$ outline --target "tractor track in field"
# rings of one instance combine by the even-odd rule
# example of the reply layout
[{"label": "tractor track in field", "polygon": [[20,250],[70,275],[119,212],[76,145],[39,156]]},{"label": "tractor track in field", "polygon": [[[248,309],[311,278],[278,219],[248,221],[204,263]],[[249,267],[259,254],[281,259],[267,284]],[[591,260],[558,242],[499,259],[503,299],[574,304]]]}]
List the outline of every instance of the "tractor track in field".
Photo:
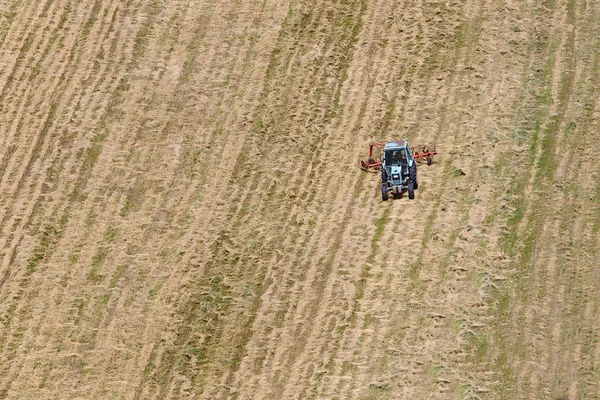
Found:
[{"label": "tractor track in field", "polygon": [[[582,0],[529,1],[345,0],[323,2],[307,0],[43,1],[0,1],[0,398],[251,399],[410,399],[596,398],[600,392],[597,258],[600,246],[600,180],[598,169],[600,10],[596,3]],[[412,144],[436,143],[440,155],[432,166],[420,166],[417,199],[380,202],[380,177],[355,168],[371,142],[402,137]]]}]

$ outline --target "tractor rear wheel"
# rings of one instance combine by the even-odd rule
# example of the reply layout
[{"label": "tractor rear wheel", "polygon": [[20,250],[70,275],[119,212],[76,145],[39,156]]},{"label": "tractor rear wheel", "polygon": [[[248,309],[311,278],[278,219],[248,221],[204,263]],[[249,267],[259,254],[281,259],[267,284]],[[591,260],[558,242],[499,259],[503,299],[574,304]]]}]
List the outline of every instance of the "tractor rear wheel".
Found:
[{"label": "tractor rear wheel", "polygon": [[417,170],[416,165],[414,165],[410,168],[409,173],[409,177],[411,182],[412,181],[414,185],[414,190],[418,189]]},{"label": "tractor rear wheel", "polygon": [[411,179],[408,183],[408,195],[409,199],[414,199],[415,197],[414,191],[415,189],[414,184],[412,180]]},{"label": "tractor rear wheel", "polygon": [[387,184],[385,183],[384,182],[381,186],[382,197],[382,201],[386,201],[390,198],[389,197],[387,189]]}]

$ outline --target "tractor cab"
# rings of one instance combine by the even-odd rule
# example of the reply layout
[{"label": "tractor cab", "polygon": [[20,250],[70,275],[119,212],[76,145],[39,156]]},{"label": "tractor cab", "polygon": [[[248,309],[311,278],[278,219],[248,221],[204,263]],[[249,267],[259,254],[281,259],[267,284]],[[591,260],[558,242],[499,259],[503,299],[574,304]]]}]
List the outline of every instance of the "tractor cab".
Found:
[{"label": "tractor cab", "polygon": [[399,149],[392,149],[386,150],[384,154],[384,158],[386,166],[408,166],[407,150],[404,147]]},{"label": "tractor cab", "polygon": [[409,175],[409,168],[413,166],[414,160],[405,140],[401,141],[395,141],[386,143],[384,150],[384,155],[382,165],[382,167],[387,170],[388,174],[399,171],[403,175]]}]

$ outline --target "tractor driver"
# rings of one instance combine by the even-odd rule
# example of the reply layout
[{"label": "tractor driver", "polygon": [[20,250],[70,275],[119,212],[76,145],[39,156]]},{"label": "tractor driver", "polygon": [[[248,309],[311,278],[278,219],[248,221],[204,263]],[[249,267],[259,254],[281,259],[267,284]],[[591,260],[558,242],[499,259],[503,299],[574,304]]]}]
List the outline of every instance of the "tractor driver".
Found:
[{"label": "tractor driver", "polygon": [[392,162],[399,165],[405,163],[406,163],[407,158],[406,157],[406,153],[404,149],[399,149],[401,150],[397,150],[392,153]]},{"label": "tractor driver", "polygon": [[406,153],[404,149],[400,149],[400,159],[401,163],[405,163],[407,160]]}]

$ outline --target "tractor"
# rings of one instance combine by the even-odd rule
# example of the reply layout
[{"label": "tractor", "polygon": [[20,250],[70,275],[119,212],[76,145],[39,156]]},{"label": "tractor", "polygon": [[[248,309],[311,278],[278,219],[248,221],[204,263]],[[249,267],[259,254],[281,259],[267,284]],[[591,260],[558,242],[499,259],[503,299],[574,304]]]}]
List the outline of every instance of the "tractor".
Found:
[{"label": "tractor", "polygon": [[[415,160],[426,158],[428,166],[432,164],[433,156],[438,153],[434,150],[430,150],[428,146],[423,146],[423,151],[412,153],[406,140],[388,141],[387,143],[379,142],[370,144],[370,152],[367,161],[361,161],[361,168],[366,171],[370,169],[380,169],[382,182],[381,187],[382,201],[388,201],[390,192],[395,200],[401,198],[407,191],[409,199],[414,199],[415,195],[414,191],[418,189],[417,165]],[[379,148],[382,152],[382,158],[378,160],[373,157],[373,148]]]}]

